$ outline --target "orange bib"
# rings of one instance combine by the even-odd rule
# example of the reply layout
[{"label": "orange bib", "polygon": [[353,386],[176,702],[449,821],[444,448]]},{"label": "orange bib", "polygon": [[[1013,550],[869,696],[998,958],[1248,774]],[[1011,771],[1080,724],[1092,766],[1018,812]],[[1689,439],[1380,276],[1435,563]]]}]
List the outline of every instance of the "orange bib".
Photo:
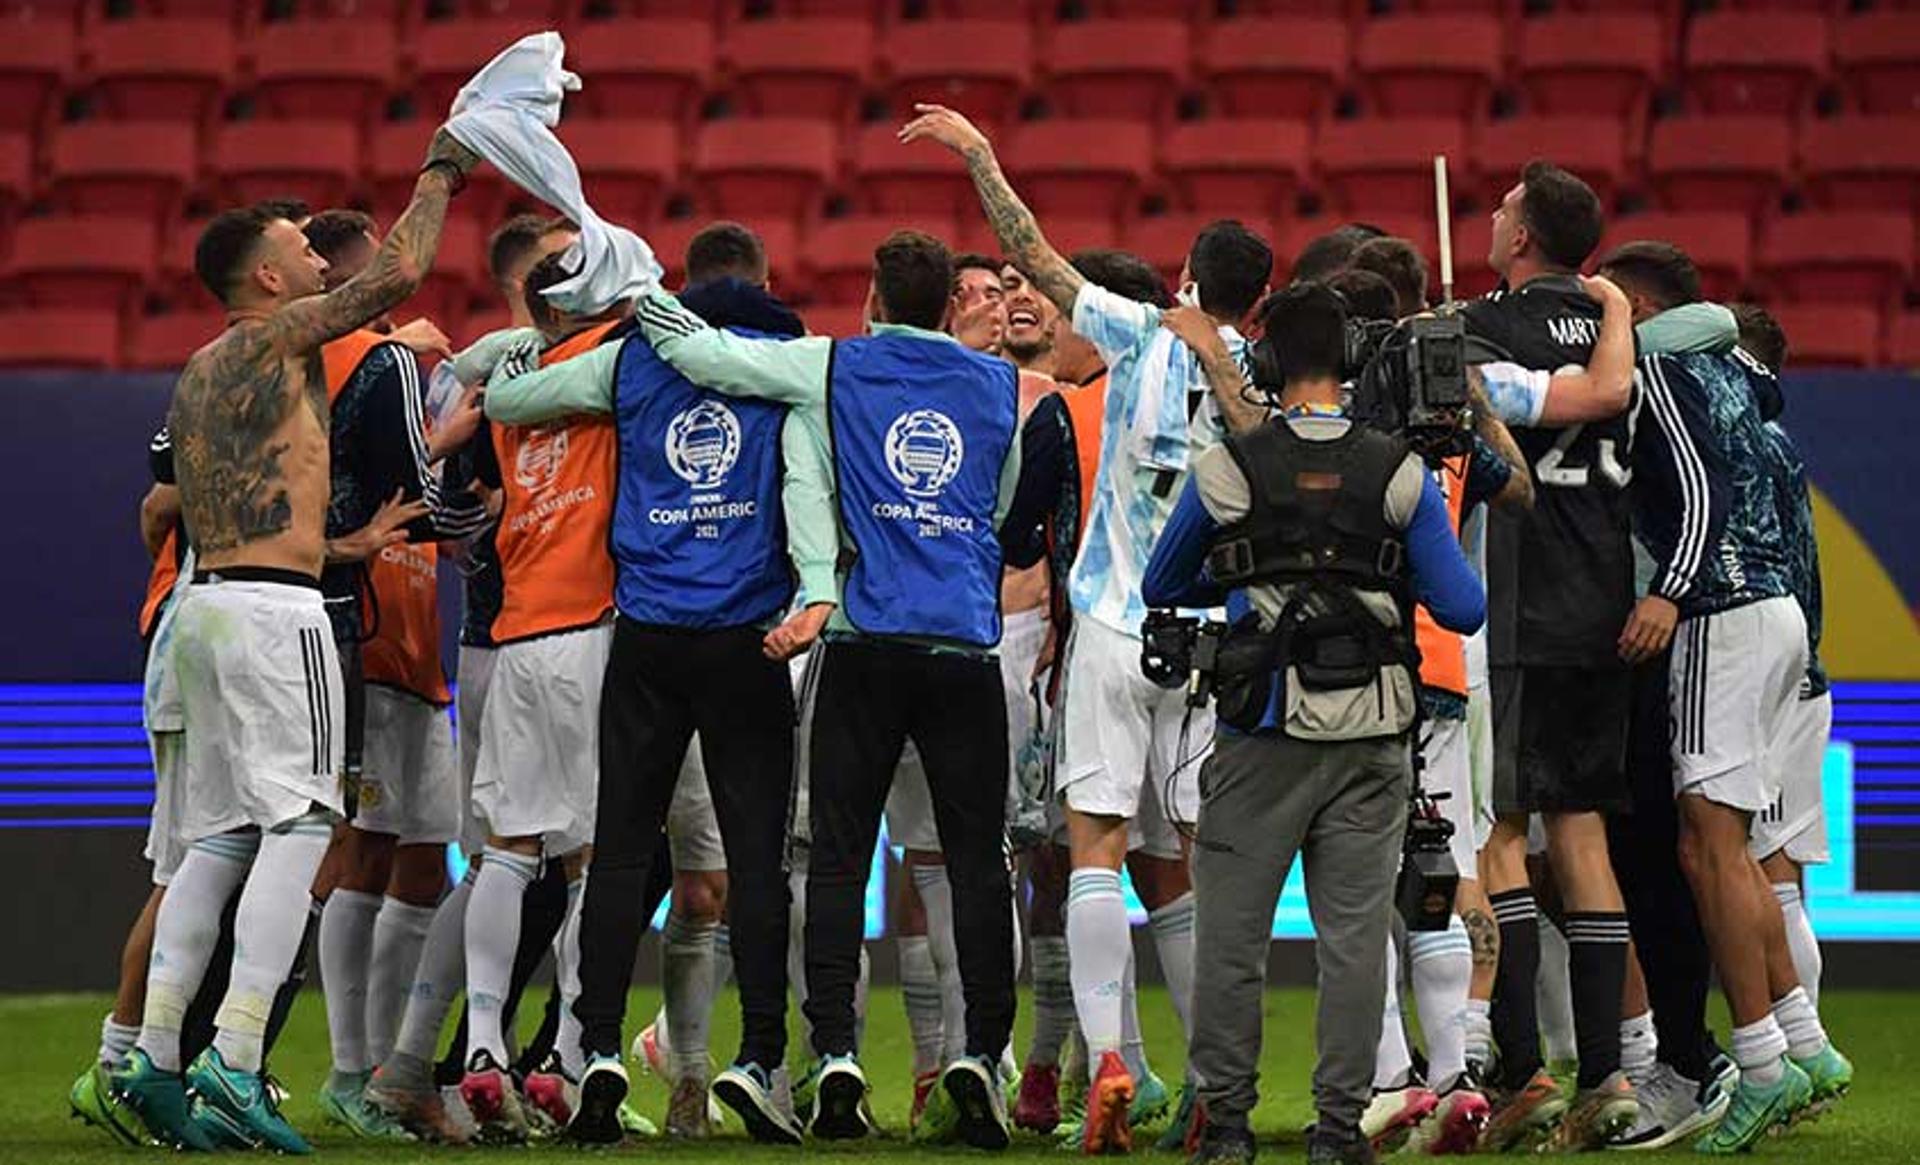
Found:
[{"label": "orange bib", "polygon": [[[1424,686],[1449,692],[1465,698],[1468,688],[1463,638],[1457,633],[1444,629],[1435,621],[1425,605],[1420,603],[1415,610],[1416,641],[1421,653],[1420,681]],[[1450,524],[1457,537],[1462,525],[1467,458],[1461,457],[1449,460],[1433,475],[1447,502]]]},{"label": "orange bib", "polygon": [[139,633],[143,638],[151,634],[161,605],[171,592],[178,576],[178,552],[179,522],[169,529],[158,555],[153,562],[147,586],[146,595],[139,614]]},{"label": "orange bib", "polygon": [[1102,441],[1107,375],[1103,374],[1085,386],[1061,389],[1061,398],[1067,407],[1073,433],[1079,472],[1080,504],[1078,537],[1083,540],[1094,498],[1094,491]]},{"label": "orange bib", "polygon": [[374,634],[362,645],[365,680],[403,689],[441,707],[451,700],[441,658],[436,543],[402,543],[383,548],[369,564],[369,582],[372,595]]}]

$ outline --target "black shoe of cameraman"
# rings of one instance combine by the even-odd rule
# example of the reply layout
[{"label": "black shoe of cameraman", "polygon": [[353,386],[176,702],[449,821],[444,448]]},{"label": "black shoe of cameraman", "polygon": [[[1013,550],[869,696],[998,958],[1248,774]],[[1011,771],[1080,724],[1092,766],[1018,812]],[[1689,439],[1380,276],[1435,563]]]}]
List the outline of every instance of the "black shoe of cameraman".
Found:
[{"label": "black shoe of cameraman", "polygon": [[1371,1145],[1357,1130],[1343,1134],[1330,1131],[1317,1125],[1308,1132],[1307,1144],[1309,1165],[1376,1165],[1377,1157]]},{"label": "black shoe of cameraman", "polygon": [[1187,1165],[1250,1165],[1255,1156],[1255,1142],[1249,1129],[1224,1127],[1210,1124],[1202,1131],[1199,1143]]}]

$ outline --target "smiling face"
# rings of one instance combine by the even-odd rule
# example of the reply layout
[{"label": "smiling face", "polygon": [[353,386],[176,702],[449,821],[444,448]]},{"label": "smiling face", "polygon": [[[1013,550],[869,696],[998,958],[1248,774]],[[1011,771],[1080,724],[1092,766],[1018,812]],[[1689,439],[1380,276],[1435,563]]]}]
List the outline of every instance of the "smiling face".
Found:
[{"label": "smiling face", "polygon": [[1001,281],[1005,291],[1007,324],[1004,352],[1015,363],[1024,367],[1041,360],[1052,352],[1055,330],[1059,322],[1058,310],[1018,269],[1008,265],[1001,270]]}]

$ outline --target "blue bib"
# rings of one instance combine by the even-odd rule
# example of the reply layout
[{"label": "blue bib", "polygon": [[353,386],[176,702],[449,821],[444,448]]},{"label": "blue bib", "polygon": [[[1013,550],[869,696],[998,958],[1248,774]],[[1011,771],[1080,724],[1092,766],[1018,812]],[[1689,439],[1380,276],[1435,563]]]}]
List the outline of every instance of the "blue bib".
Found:
[{"label": "blue bib", "polygon": [[993,647],[1000,639],[999,592],[1003,559],[994,526],[1000,476],[1017,429],[1017,373],[1012,365],[952,343],[884,333],[835,343],[829,382],[829,401],[838,492],[843,523],[857,554],[843,588],[843,612],[858,630],[875,635],[938,638],[981,647]]},{"label": "blue bib", "polygon": [[780,494],[784,468],[781,440],[786,407],[756,399],[731,397],[695,387],[637,337],[624,344],[616,372],[616,413],[619,443],[619,482],[612,533],[617,606],[624,615],[644,623],[693,628],[731,627],[760,623],[781,613],[796,589],[786,553],[785,525]]}]

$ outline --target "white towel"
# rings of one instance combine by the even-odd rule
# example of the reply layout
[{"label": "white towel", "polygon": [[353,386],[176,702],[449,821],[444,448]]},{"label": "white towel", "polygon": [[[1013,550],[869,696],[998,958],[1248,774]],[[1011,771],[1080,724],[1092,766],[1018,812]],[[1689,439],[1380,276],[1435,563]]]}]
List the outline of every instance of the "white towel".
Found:
[{"label": "white towel", "polygon": [[446,127],[457,140],[496,166],[517,186],[564,213],[581,227],[578,240],[562,259],[573,276],[543,292],[552,305],[569,314],[592,315],[657,288],[664,273],[647,243],[631,231],[604,221],[585,201],[577,165],[552,131],[559,121],[564,94],[581,89],[581,78],[563,68],[564,42],[556,31],[526,35],[479,70],[455,97]]}]

